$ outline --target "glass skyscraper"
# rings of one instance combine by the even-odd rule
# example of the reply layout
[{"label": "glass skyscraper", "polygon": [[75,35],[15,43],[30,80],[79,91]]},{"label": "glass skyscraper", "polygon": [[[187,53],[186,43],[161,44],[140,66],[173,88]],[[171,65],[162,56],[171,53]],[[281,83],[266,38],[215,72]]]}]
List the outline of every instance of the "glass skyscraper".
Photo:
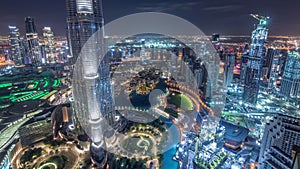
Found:
[{"label": "glass skyscraper", "polygon": [[294,146],[300,146],[300,119],[295,117],[278,114],[271,121],[266,124],[263,138],[262,139],[260,151],[258,168],[260,169],[279,168],[284,169],[288,169],[292,168],[293,161],[292,156],[292,151]]},{"label": "glass skyscraper", "polygon": [[264,60],[266,53],[266,47],[265,47],[267,39],[268,32],[268,28],[267,28],[269,17],[265,17],[257,15],[251,15],[255,18],[259,20],[259,23],[256,28],[252,33],[252,35],[249,56],[245,57],[247,58],[247,63],[244,86],[243,101],[249,103],[256,104],[259,89],[260,81],[263,65]]},{"label": "glass skyscraper", "polygon": [[67,34],[71,55],[70,62],[72,65],[75,64],[83,46],[91,36],[101,28],[104,23],[102,11],[102,0],[66,0],[67,12],[67,18],[68,30]]},{"label": "glass skyscraper", "polygon": [[16,26],[9,26],[9,37],[8,35],[10,46],[10,54],[14,61],[15,65],[20,65],[24,64],[24,59],[22,55],[21,48],[21,42],[19,30]]},{"label": "glass skyscraper", "polygon": [[284,73],[282,78],[280,92],[285,96],[291,98],[300,98],[300,56],[298,52],[294,51],[293,52],[289,52],[288,55],[285,65]]},{"label": "glass skyscraper", "polygon": [[25,20],[26,33],[26,37],[28,45],[29,59],[28,63],[33,64],[38,64],[42,63],[42,59],[41,54],[39,42],[38,35],[35,23],[33,18],[31,17],[26,17]]},{"label": "glass skyscraper", "polygon": [[114,103],[111,83],[108,57],[104,57],[104,47],[103,39],[104,31],[99,31],[104,24],[102,12],[102,0],[66,0],[68,16],[67,20],[68,24],[68,39],[71,52],[70,64],[74,65],[73,80],[74,109],[80,125],[90,137],[92,141],[90,148],[91,154],[91,160],[100,168],[104,168],[107,158],[105,149],[107,146],[105,139],[105,135],[109,127],[105,126],[107,121],[110,126],[115,119]]},{"label": "glass skyscraper", "polygon": [[46,56],[46,62],[49,63],[55,63],[56,59],[55,52],[54,35],[50,27],[44,27],[43,32],[44,41]]},{"label": "glass skyscraper", "polygon": [[226,53],[225,56],[225,65],[224,69],[225,81],[224,85],[226,85],[226,87],[230,86],[231,82],[232,84],[234,74],[235,58],[235,54],[231,53]]}]

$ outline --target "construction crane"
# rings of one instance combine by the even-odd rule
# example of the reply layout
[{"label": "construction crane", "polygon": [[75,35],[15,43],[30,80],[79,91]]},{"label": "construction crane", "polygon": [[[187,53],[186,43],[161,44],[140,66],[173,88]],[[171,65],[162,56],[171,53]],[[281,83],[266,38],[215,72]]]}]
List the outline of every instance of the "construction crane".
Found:
[{"label": "construction crane", "polygon": [[268,20],[271,18],[269,17],[267,17],[256,14],[251,14],[249,15],[256,19],[260,21],[260,24],[266,25]]}]

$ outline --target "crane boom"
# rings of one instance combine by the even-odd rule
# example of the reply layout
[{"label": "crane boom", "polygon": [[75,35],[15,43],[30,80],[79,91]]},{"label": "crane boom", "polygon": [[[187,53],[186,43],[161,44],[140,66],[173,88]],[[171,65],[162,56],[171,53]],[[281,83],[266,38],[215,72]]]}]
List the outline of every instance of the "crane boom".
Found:
[{"label": "crane boom", "polygon": [[263,25],[267,24],[267,21],[271,18],[269,17],[263,16],[256,14],[250,14],[251,16],[261,22],[259,23],[261,24],[265,24]]}]

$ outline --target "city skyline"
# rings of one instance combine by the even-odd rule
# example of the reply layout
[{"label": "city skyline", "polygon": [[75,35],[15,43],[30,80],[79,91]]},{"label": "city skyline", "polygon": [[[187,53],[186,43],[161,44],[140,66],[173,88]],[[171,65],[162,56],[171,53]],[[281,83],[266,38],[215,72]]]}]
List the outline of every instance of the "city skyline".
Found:
[{"label": "city skyline", "polygon": [[[110,22],[120,17],[139,12],[148,12],[152,11],[157,12],[161,12],[173,14],[186,19],[200,28],[205,33],[209,35],[215,32],[224,35],[250,35],[249,33],[255,23],[248,15],[252,13],[259,13],[259,14],[271,17],[270,26],[272,28],[270,31],[270,35],[280,35],[295,36],[300,35],[300,24],[296,22],[300,12],[297,8],[300,2],[295,0],[293,0],[283,5],[280,0],[272,1],[272,5],[268,2],[261,2],[257,0],[249,2],[240,2],[235,0],[221,1],[215,1],[211,2],[206,0],[202,1],[191,0],[184,2],[180,0],[172,1],[168,0],[166,1],[156,0],[151,2],[148,0],[140,2],[135,0],[125,3],[118,0],[104,0],[103,5],[104,11],[106,14],[104,18],[106,23]],[[5,36],[9,33],[8,26],[9,25],[17,26],[20,30],[21,35],[25,34],[24,18],[28,16],[35,18],[39,34],[41,34],[43,27],[48,26],[52,28],[54,33],[59,36],[66,36],[66,14],[64,10],[66,6],[65,1],[55,0],[49,4],[44,1],[38,1],[30,0],[25,3],[19,2],[15,0],[3,2],[2,8],[0,11],[0,35]],[[15,7],[12,11],[11,7]]]},{"label": "city skyline", "polygon": [[[216,169],[231,169],[300,168],[300,43],[298,15],[287,11],[297,10],[298,1],[282,4],[279,0],[269,2],[254,0],[247,2],[240,2],[236,0],[156,0],[132,1],[110,0],[67,0],[39,1],[28,0],[24,2],[12,0],[1,4],[7,8],[6,13],[0,15],[7,19],[0,23],[0,169],[56,168],[103,169]],[[8,29],[8,33],[1,37],[1,32]],[[12,16],[9,11],[16,11]]]}]

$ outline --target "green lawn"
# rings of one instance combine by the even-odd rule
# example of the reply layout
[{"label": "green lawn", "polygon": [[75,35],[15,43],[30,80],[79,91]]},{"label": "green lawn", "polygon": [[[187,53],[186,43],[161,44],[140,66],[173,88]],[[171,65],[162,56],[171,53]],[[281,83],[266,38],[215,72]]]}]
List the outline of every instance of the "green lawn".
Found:
[{"label": "green lawn", "polygon": [[175,105],[177,107],[175,108],[180,108],[186,111],[191,110],[195,109],[194,108],[192,101],[186,96],[182,94],[177,94],[173,95],[173,93],[168,100],[168,103],[171,104]]}]

